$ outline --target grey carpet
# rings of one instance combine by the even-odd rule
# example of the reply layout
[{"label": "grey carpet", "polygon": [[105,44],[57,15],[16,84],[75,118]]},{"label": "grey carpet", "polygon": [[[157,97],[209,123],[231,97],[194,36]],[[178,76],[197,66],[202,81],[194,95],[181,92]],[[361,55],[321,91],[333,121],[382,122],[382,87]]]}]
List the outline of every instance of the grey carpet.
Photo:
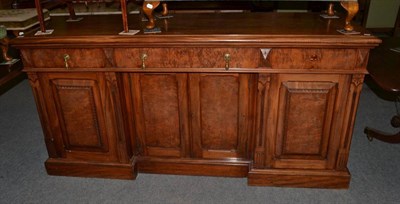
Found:
[{"label": "grey carpet", "polygon": [[36,110],[32,94],[27,80],[0,96],[0,203],[147,203],[339,203],[400,203],[400,145],[387,144],[379,141],[369,142],[363,133],[363,127],[369,125],[389,131],[395,131],[389,124],[389,120],[395,112],[393,103],[378,98],[368,87],[364,86],[361,97],[354,133],[349,163],[349,168],[352,174],[350,189],[344,190],[311,189],[266,187],[249,187],[246,183],[246,179],[163,175],[139,174],[136,181],[48,176],[45,171],[43,163],[47,157],[41,127]]}]

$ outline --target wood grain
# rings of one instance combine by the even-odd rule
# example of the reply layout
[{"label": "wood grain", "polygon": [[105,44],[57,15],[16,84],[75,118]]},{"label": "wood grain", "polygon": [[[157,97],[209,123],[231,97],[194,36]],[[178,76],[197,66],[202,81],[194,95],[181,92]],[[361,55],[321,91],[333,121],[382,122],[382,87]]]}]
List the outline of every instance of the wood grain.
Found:
[{"label": "wood grain", "polygon": [[137,167],[133,163],[128,164],[112,163],[95,163],[67,161],[63,160],[53,159],[49,158],[45,163],[46,169],[48,174],[51,175],[74,176],[81,177],[93,177],[102,178],[123,179],[127,179],[131,180],[136,178],[137,172]]},{"label": "wood grain", "polygon": [[287,69],[343,69],[347,70],[362,67],[362,63],[367,59],[368,53],[362,52],[362,50],[354,49],[309,49],[300,49],[281,48],[277,49],[273,49],[271,50],[267,60],[270,64],[272,68]]},{"label": "wood grain", "polygon": [[[146,35],[141,32],[133,36],[120,36],[122,18],[113,16],[86,17],[80,22],[65,24],[63,18],[53,17],[49,27],[56,30],[51,36],[34,36],[28,32],[24,37],[13,40],[12,44],[21,49],[22,57],[34,94],[44,132],[49,158],[46,162],[47,173],[54,175],[134,179],[137,171],[151,173],[244,177],[248,177],[249,185],[333,188],[348,188],[350,180],[347,165],[356,112],[370,49],[378,45],[381,41],[373,36],[363,35],[367,32],[358,26],[359,35],[344,36],[336,31],[344,25],[344,19],[332,20],[321,19],[317,14],[271,13],[216,14],[177,14],[171,19],[155,22],[162,30],[162,34]],[[141,30],[145,25],[138,16],[131,15],[129,19],[129,28]],[[69,69],[65,68],[64,53],[69,55]],[[263,56],[262,49],[272,49],[268,56]],[[224,57],[227,53],[231,57],[228,68]],[[148,56],[142,61],[143,53]]]},{"label": "wood grain", "polygon": [[68,61],[69,67],[74,68],[90,68],[109,67],[107,63],[107,59],[102,49],[95,49],[37,49],[31,50],[31,62],[34,64],[33,67],[42,68],[65,68],[64,55],[67,54],[71,57]]},{"label": "wood grain", "polygon": [[144,48],[140,49],[116,48],[114,51],[114,55],[117,63],[117,67],[132,68],[140,68],[142,63],[140,56],[144,53],[148,55],[148,58],[145,63],[147,68],[225,68],[224,54],[229,53],[231,57],[230,67],[234,68],[254,68],[258,67],[259,61],[259,49],[235,48],[183,48]]}]

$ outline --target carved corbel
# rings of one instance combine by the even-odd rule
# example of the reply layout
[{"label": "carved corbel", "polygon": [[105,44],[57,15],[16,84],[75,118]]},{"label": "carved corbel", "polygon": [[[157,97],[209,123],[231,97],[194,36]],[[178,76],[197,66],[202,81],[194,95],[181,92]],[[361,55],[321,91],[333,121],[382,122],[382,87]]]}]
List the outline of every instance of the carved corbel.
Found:
[{"label": "carved corbel", "polygon": [[355,118],[356,114],[363,82],[364,78],[364,74],[354,74],[352,77],[347,102],[346,102],[344,124],[346,124],[343,129],[342,137],[341,139],[336,166],[336,170],[346,170],[347,168],[348,157],[350,149],[351,139],[353,134],[353,130]]}]

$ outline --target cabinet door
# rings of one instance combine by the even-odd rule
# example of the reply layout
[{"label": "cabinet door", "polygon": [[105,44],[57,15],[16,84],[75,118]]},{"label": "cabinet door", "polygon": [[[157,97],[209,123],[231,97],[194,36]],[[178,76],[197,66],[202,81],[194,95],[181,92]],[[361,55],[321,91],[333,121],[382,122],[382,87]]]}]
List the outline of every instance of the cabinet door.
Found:
[{"label": "cabinet door", "polygon": [[273,76],[271,82],[271,90],[270,94],[271,102],[271,106],[268,110],[269,114],[266,125],[267,153],[267,166],[278,168],[324,169],[334,169],[339,147],[341,131],[340,129],[343,118],[343,112],[349,81],[349,77],[344,75],[301,74],[295,75],[288,75],[282,74]]},{"label": "cabinet door", "polygon": [[239,158],[247,158],[247,152],[249,139],[252,131],[251,126],[250,119],[252,111],[252,102],[253,80],[254,76],[249,74],[202,74],[189,74],[190,88],[190,102],[191,124],[192,148],[192,153],[194,157],[212,159]]},{"label": "cabinet door", "polygon": [[163,73],[138,73],[129,75],[128,80],[130,83],[130,90],[132,98],[132,102],[134,109],[134,120],[136,132],[136,137],[139,141],[140,147],[140,153],[144,156],[169,157],[184,157],[188,156],[188,138],[189,132],[188,125],[187,94],[187,74]]},{"label": "cabinet door", "polygon": [[[57,153],[59,157],[73,160],[98,161],[118,161],[117,144],[117,135],[116,124],[114,114],[114,107],[104,74],[86,73],[70,73],[66,74],[60,73],[42,73],[40,77],[42,87],[48,116],[51,129],[52,139],[56,145]],[[124,160],[129,161],[125,154]],[[125,149],[119,151],[127,151]]]}]

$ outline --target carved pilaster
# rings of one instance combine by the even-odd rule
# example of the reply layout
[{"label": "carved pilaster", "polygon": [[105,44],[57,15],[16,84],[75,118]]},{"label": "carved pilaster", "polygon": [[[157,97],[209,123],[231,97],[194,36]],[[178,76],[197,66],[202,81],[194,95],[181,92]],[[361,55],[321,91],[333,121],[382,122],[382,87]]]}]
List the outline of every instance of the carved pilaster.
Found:
[{"label": "carved pilaster", "polygon": [[265,140],[266,134],[265,136],[266,123],[268,107],[268,96],[270,85],[271,76],[266,74],[260,74],[258,79],[257,94],[257,111],[256,109],[257,114],[256,129],[256,141],[255,146],[254,162],[253,166],[256,168],[265,168]]},{"label": "carved pilaster", "polygon": [[116,73],[112,72],[106,72],[105,75],[108,89],[110,90],[112,94],[115,94],[116,90],[117,92],[118,87]]},{"label": "carved pilaster", "polygon": [[38,74],[34,72],[29,72],[27,73],[29,81],[29,82],[31,86],[38,111],[39,116],[43,129],[44,136],[45,142],[48,152],[49,157],[52,158],[57,158],[62,156],[62,153],[57,151],[55,140],[51,132],[50,126],[48,125],[49,123],[48,113],[46,107],[45,98],[43,95],[42,90],[43,90],[41,86]]},{"label": "carved pilaster", "polygon": [[131,159],[132,154],[129,147],[130,145],[126,138],[124,126],[124,122],[121,105],[121,99],[119,91],[116,73],[110,72],[105,73],[107,83],[107,87],[110,92],[111,101],[111,111],[107,115],[112,116],[112,125],[114,128],[117,140],[117,148],[119,161],[122,163],[129,163]]},{"label": "carved pilaster", "polygon": [[339,170],[346,170],[347,166],[349,152],[353,131],[355,119],[356,114],[363,82],[364,78],[364,74],[353,74],[350,85],[350,89],[347,96],[346,109],[344,118],[343,123],[343,130],[337,159],[336,168]]}]

